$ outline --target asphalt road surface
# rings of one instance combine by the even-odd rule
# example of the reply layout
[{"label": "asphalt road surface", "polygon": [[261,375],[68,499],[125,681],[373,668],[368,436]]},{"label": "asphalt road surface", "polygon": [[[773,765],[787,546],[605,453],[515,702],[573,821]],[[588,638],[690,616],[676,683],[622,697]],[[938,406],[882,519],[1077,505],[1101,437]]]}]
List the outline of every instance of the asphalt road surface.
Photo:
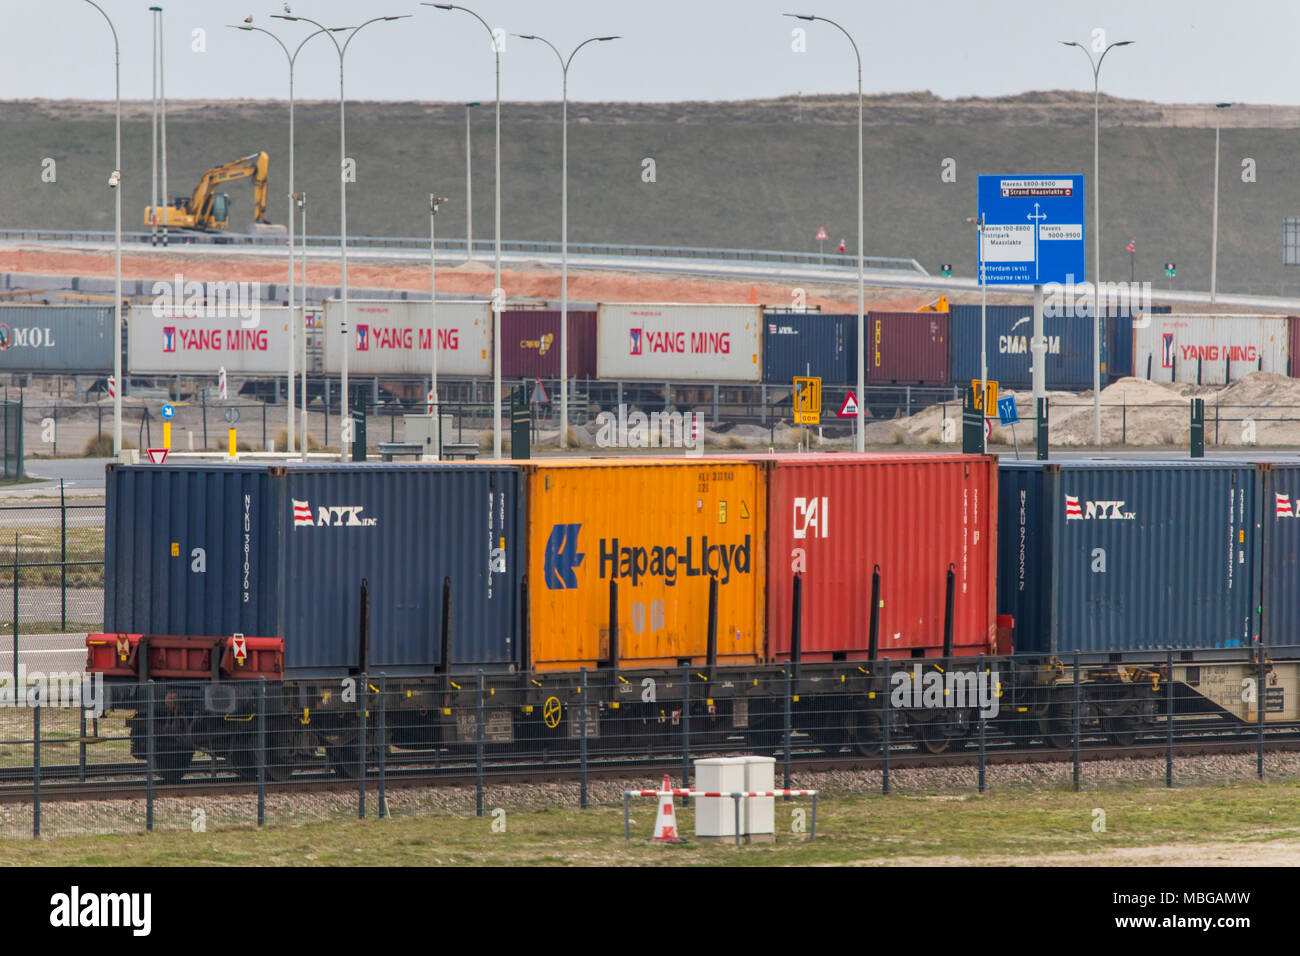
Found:
[{"label": "asphalt road surface", "polygon": [[19,486],[25,491],[58,491],[59,479],[63,479],[65,490],[103,490],[105,486],[105,466],[113,460],[108,458],[69,458],[65,459],[31,460],[27,463],[26,472],[28,477],[42,479],[42,482]]}]

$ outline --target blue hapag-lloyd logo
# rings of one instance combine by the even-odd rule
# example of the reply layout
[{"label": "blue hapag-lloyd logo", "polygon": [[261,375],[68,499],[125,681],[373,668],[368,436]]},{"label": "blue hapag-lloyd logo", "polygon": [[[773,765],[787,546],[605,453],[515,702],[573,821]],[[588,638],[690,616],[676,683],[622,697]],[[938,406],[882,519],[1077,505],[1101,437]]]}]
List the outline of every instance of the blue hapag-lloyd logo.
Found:
[{"label": "blue hapag-lloyd logo", "polygon": [[578,587],[575,570],[582,562],[585,555],[578,552],[578,537],[581,527],[580,523],[554,524],[547,542],[544,557],[544,575],[546,587],[550,589],[573,589]]}]

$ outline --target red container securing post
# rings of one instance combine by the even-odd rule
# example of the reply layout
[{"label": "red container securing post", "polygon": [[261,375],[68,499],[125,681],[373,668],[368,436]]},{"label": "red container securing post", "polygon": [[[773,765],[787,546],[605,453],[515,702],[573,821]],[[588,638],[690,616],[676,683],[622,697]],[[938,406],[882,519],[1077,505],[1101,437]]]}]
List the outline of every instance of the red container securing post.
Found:
[{"label": "red container securing post", "polygon": [[[107,677],[140,678],[142,663],[145,677],[202,680],[221,679],[256,679],[262,677],[273,680],[282,680],[284,676],[284,643],[282,638],[234,636],[154,635],[108,633],[92,633],[87,635],[87,673],[100,673]],[[214,674],[214,658],[218,667]]]}]

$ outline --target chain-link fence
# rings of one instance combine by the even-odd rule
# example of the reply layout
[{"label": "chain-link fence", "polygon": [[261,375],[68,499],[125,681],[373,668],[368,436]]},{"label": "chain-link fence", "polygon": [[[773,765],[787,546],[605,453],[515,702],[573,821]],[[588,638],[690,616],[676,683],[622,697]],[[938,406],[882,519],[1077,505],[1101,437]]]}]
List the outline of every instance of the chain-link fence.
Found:
[{"label": "chain-link fence", "polygon": [[[851,793],[984,793],[995,789],[1105,791],[1135,783],[1168,787],[1258,779],[1300,779],[1296,690],[1300,649],[1252,647],[1198,655],[1173,650],[1112,661],[1106,655],[1018,656],[766,666],[737,673],[693,665],[651,672],[585,671],[575,674],[459,674],[420,678],[373,673],[291,686],[262,678],[201,682],[155,679],[104,684],[72,674],[42,674],[0,713],[0,835],[178,830],[453,810],[480,815],[535,806],[619,806],[624,788],[657,785],[668,774],[676,788],[694,785],[696,759],[744,753],[774,757],[776,788],[813,787],[830,798]],[[155,673],[181,651],[161,645],[148,651]],[[230,654],[218,641],[209,650],[183,652]]]}]

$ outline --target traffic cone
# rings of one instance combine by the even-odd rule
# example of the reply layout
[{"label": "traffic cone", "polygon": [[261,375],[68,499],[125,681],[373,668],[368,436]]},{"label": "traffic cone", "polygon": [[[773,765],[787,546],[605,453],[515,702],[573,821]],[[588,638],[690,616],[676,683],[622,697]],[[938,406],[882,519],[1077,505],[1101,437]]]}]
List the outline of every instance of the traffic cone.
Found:
[{"label": "traffic cone", "polygon": [[665,792],[661,794],[655,824],[654,835],[651,842],[684,843],[683,839],[678,836],[675,821],[675,816],[672,796],[666,792],[671,789],[669,776],[665,775],[662,788]]}]

